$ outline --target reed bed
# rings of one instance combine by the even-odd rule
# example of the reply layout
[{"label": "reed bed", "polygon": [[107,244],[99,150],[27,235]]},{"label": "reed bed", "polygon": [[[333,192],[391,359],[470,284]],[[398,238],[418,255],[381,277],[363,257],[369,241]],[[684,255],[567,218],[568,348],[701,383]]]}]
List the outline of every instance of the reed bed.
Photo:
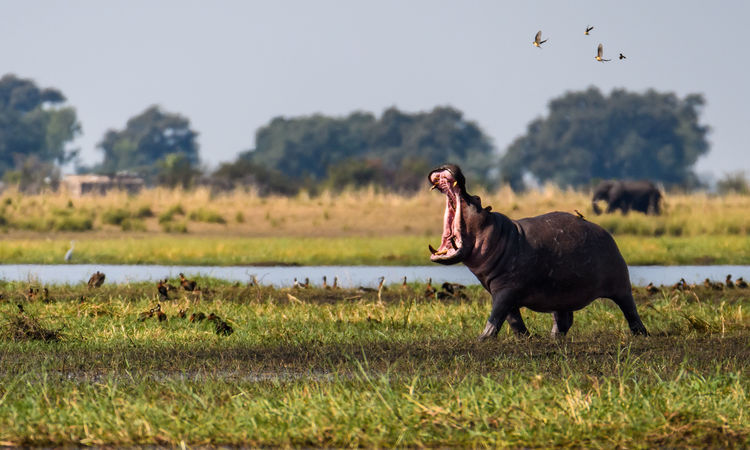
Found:
[{"label": "reed bed", "polygon": [[[200,294],[172,290],[169,300],[159,299],[154,284],[136,283],[89,288],[83,284],[47,286],[48,296],[27,297],[28,283],[0,283],[0,330],[13,329],[19,316],[30,317],[48,329],[60,330],[59,341],[18,339],[16,333],[0,333],[0,442],[4,445],[128,445],[357,446],[646,447],[661,446],[742,447],[750,444],[748,363],[750,358],[749,290],[695,287],[680,291],[663,286],[656,294],[637,287],[634,295],[651,337],[631,337],[621,313],[607,300],[599,300],[576,314],[576,322],[566,339],[550,339],[551,315],[522,311],[534,338],[517,338],[505,325],[496,341],[479,343],[475,340],[489,311],[489,297],[480,287],[466,287],[464,296],[440,300],[426,296],[424,284],[392,285],[380,293],[316,288],[284,289],[198,278]],[[214,313],[231,324],[233,334],[218,335],[210,321],[189,321],[194,312]],[[167,317],[162,321],[142,316],[159,302]]]}]

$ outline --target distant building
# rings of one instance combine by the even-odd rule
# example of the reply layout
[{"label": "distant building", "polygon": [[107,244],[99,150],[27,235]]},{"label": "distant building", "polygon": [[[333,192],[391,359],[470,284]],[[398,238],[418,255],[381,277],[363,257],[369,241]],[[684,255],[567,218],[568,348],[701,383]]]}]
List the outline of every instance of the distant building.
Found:
[{"label": "distant building", "polygon": [[106,194],[107,191],[114,189],[122,190],[134,194],[140,191],[144,186],[144,180],[137,176],[126,174],[118,174],[113,176],[88,174],[86,175],[68,175],[63,178],[62,183],[69,192],[74,196],[80,196],[86,194]]}]

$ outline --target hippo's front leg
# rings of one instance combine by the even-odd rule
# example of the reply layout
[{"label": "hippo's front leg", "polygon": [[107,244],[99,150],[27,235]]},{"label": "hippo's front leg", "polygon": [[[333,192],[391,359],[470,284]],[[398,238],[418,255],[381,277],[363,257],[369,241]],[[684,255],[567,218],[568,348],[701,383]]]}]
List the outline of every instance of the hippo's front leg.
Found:
[{"label": "hippo's front leg", "polygon": [[487,322],[484,330],[480,335],[478,339],[481,341],[496,337],[506,317],[510,312],[519,309],[513,303],[511,290],[505,289],[496,292],[492,294],[493,304],[492,310]]}]

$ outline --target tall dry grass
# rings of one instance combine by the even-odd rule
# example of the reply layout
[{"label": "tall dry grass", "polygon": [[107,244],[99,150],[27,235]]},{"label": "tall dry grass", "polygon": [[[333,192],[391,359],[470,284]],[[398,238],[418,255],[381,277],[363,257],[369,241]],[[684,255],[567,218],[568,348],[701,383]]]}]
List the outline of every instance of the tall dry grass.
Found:
[{"label": "tall dry grass", "polygon": [[[65,192],[54,192],[28,196],[9,190],[0,195],[0,227],[9,230],[50,231],[108,231],[163,232],[257,236],[305,236],[316,237],[339,236],[432,235],[441,231],[444,203],[444,196],[426,189],[410,196],[379,192],[374,189],[336,193],[326,192],[313,198],[304,192],[294,197],[261,197],[252,192],[238,191],[215,194],[204,188],[190,190],[155,188],[132,195],[122,192],[111,192],[106,195],[86,195],[75,199]],[[750,231],[750,196],[735,195],[717,196],[704,193],[669,193],[665,195],[664,214],[657,217],[634,213],[624,216],[618,213],[595,216],[591,207],[590,195],[586,192],[547,186],[539,190],[517,193],[507,187],[491,192],[477,192],[484,204],[512,218],[528,217],[552,211],[582,212],[588,220],[598,223],[616,235],[657,236],[744,235]]]}]

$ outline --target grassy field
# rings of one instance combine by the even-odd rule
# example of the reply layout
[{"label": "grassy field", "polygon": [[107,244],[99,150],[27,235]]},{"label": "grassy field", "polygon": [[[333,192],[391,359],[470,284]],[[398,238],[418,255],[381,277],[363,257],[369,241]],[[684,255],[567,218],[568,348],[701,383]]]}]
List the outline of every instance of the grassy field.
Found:
[{"label": "grassy field", "polygon": [[[76,237],[73,263],[110,264],[223,265],[272,265],[277,264],[322,265],[430,265],[428,244],[439,245],[439,233],[430,236],[330,237],[278,237],[176,236],[169,234],[150,235],[146,234],[100,235],[93,232]],[[615,238],[626,261],[631,265],[686,264],[700,265],[715,264],[734,264],[741,265],[750,263],[750,236],[738,235],[711,235],[700,237],[677,237],[669,236],[651,237],[616,235]],[[0,260],[4,263],[27,263],[62,264],[64,254],[70,246],[68,237],[8,237],[0,241]]]},{"label": "grassy field", "polygon": [[[427,244],[436,245],[441,233],[444,196],[424,191],[409,197],[380,193],[372,190],[314,197],[263,197],[243,192],[215,195],[206,190],[189,191],[154,189],[132,196],[123,193],[73,198],[62,192],[26,197],[7,190],[0,198],[0,229],[6,233],[0,244],[0,260],[4,263],[61,263],[71,240],[76,240],[73,263],[187,264],[204,265],[298,264],[311,265],[356,264],[415,265],[428,263]],[[612,232],[629,264],[747,264],[750,260],[750,197],[737,195],[714,197],[703,194],[670,194],[666,196],[665,215],[650,218],[641,214],[595,216],[591,210],[588,193],[550,188],[518,194],[506,188],[491,193],[479,192],[485,203],[513,218],[527,217],[554,210],[582,212],[587,218]]]},{"label": "grassy field", "polygon": [[[200,295],[178,290],[160,303],[167,320],[140,317],[157,304],[157,288],[151,284],[107,285],[95,290],[79,285],[48,286],[29,297],[27,283],[2,283],[0,307],[0,445],[129,445],[376,446],[648,447],[661,446],[750,446],[750,376],[750,289],[672,291],[669,287],[651,295],[636,287],[636,300],[651,337],[631,338],[622,314],[607,300],[599,300],[576,314],[574,327],[565,339],[550,338],[551,315],[522,311],[533,338],[515,338],[505,325],[496,341],[481,343],[475,341],[489,312],[488,295],[478,287],[467,288],[465,298],[426,298],[423,285],[390,286],[381,294],[353,290],[279,289],[199,279]],[[191,314],[214,313],[233,329],[231,334],[217,334],[216,320],[190,321]]]}]

